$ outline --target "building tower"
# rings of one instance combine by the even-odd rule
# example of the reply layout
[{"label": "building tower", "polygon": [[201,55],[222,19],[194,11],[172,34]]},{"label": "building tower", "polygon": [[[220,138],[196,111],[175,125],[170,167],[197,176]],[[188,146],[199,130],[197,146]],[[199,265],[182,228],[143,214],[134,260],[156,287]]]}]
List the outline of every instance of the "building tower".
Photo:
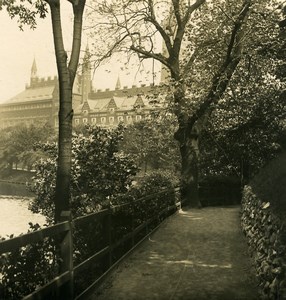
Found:
[{"label": "building tower", "polygon": [[38,78],[37,71],[36,61],[35,58],[34,58],[31,70],[30,83],[31,87],[35,81],[36,82]]},{"label": "building tower", "polygon": [[117,90],[121,89],[121,83],[119,75],[118,77],[115,88]]},{"label": "building tower", "polygon": [[82,103],[86,102],[88,98],[88,96],[91,91],[91,71],[90,54],[89,49],[87,44],[86,48],[85,53],[83,60],[82,68],[81,85]]}]

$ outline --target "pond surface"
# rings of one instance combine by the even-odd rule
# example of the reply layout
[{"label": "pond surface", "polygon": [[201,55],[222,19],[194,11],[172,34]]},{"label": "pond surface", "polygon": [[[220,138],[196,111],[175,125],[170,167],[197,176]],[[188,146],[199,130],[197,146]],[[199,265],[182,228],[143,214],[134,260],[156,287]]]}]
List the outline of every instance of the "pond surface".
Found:
[{"label": "pond surface", "polygon": [[7,183],[0,182],[0,236],[6,237],[8,235],[14,234],[15,236],[22,233],[26,233],[29,228],[29,222],[38,223],[42,226],[45,222],[45,217],[39,214],[34,214],[28,209],[29,203],[33,197],[32,193],[28,191],[24,185],[15,184]]}]

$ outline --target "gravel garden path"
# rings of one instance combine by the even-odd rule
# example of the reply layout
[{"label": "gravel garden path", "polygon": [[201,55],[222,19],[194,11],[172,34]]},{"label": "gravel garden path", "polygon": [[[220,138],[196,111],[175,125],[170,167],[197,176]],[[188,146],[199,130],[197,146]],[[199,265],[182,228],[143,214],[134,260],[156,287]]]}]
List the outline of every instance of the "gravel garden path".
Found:
[{"label": "gravel garden path", "polygon": [[136,249],[109,277],[97,292],[90,298],[96,300],[191,300],[243,300],[259,300],[257,283],[251,260],[247,251],[247,245],[240,227],[239,213],[240,207],[216,207],[214,208],[205,208],[198,210],[182,210],[163,223],[160,228]]}]

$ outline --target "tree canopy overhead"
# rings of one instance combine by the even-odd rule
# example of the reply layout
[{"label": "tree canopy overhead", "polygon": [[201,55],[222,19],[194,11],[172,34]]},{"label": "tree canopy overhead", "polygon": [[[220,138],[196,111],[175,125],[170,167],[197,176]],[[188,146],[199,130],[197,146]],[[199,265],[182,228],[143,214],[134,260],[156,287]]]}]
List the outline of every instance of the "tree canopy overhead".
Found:
[{"label": "tree canopy overhead", "polygon": [[20,29],[23,30],[23,25],[28,25],[31,29],[35,29],[37,24],[37,17],[45,18],[48,12],[46,2],[43,0],[0,0],[0,11],[6,9],[7,13],[12,19],[16,17]]},{"label": "tree canopy overhead", "polygon": [[[103,0],[93,6],[95,13],[103,17],[96,20],[95,30],[104,36],[104,43],[107,47],[107,51],[102,57],[108,57],[115,51],[126,51],[136,53],[140,59],[154,59],[162,63],[169,72],[170,76],[170,101],[178,122],[178,129],[174,137],[179,141],[182,161],[182,175],[183,193],[193,207],[198,205],[197,189],[198,173],[197,163],[198,157],[198,137],[215,104],[222,97],[241,58],[244,42],[249,36],[246,24],[254,1],[249,0],[241,1],[220,1],[220,2],[200,0],[190,2],[182,0],[162,1],[144,0],[123,2],[119,0],[108,1]],[[159,44],[158,40],[162,41],[162,48]]]}]

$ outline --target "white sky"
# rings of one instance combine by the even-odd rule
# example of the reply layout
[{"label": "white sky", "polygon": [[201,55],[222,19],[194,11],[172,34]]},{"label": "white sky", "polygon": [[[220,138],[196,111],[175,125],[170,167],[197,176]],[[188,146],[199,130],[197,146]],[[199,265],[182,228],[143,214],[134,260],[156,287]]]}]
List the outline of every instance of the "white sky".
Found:
[{"label": "white sky", "polygon": [[[50,16],[49,14],[45,20],[39,19],[37,28],[34,31],[25,26],[24,32],[19,30],[16,19],[11,20],[5,11],[0,11],[0,64],[1,68],[0,77],[0,102],[4,101],[24,90],[27,83],[29,83],[31,67],[35,56],[39,77],[57,76],[51,25]],[[94,72],[93,84],[96,89],[114,88],[119,75],[122,86],[130,86],[134,84],[148,83],[152,82],[152,75],[147,75],[131,67],[129,71],[122,70],[123,65],[118,64],[118,59],[115,59],[107,65],[101,67]],[[66,50],[70,50],[72,29],[70,24],[71,16],[69,5],[64,7],[63,14],[63,22]],[[82,50],[84,50],[88,39],[84,34],[83,39]],[[145,68],[151,70],[152,61]]]}]

